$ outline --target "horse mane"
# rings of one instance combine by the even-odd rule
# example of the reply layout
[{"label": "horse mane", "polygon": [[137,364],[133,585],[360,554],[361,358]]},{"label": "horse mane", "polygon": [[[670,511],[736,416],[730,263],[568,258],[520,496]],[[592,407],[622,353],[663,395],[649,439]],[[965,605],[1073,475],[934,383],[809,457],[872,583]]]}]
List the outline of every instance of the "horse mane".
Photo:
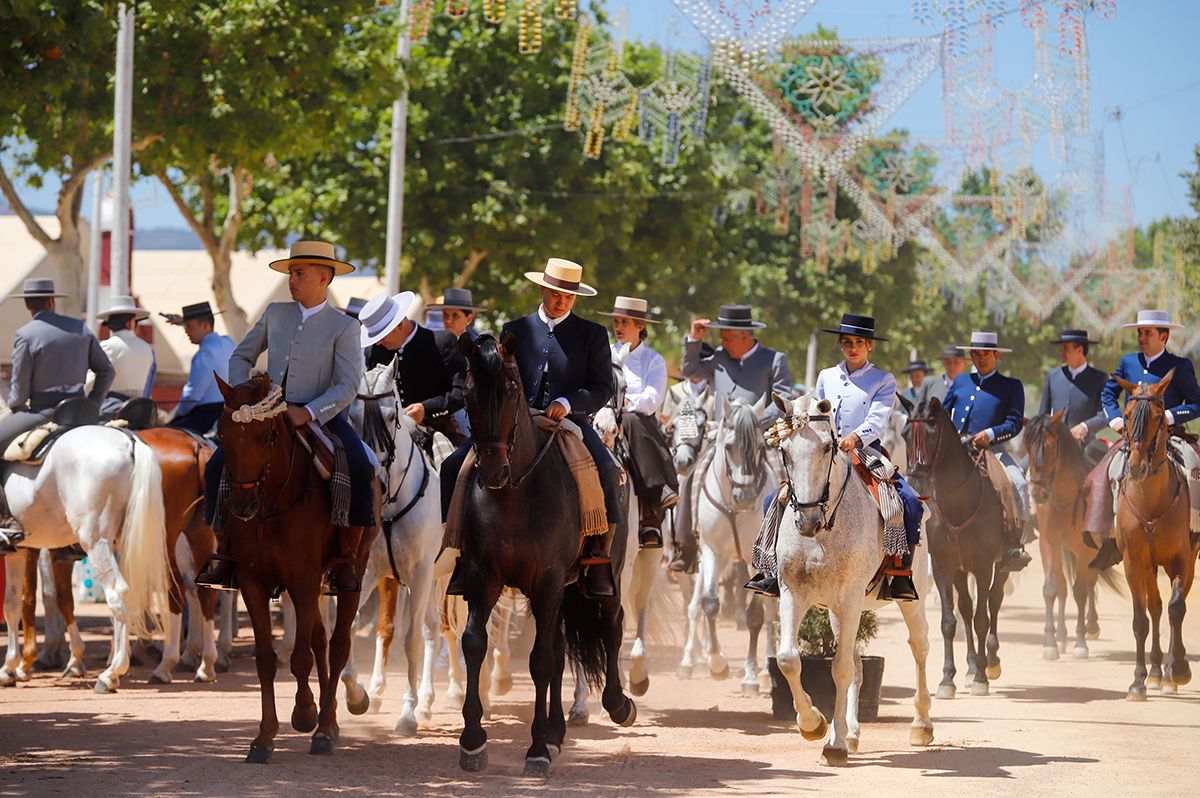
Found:
[{"label": "horse mane", "polygon": [[492,335],[484,334],[477,339],[475,348],[471,355],[470,372],[474,387],[474,396],[479,405],[479,409],[488,411],[484,417],[478,420],[495,424],[504,400],[503,379],[504,359],[498,342]]},{"label": "horse mane", "polygon": [[749,454],[757,451],[757,447],[762,444],[763,439],[759,433],[757,417],[752,406],[743,400],[738,399],[733,402],[730,409],[731,425],[734,432],[734,442],[739,451]]},{"label": "horse mane", "polygon": [[1141,441],[1146,439],[1151,418],[1152,401],[1139,401],[1135,403],[1133,415],[1130,425],[1130,439],[1134,441]]},{"label": "horse mane", "polygon": [[1042,467],[1042,448],[1046,439],[1050,436],[1054,437],[1058,445],[1062,465],[1072,468],[1086,469],[1082,449],[1075,441],[1065,423],[1054,424],[1052,414],[1037,415],[1027,423],[1024,432],[1031,460],[1035,460],[1038,467]]}]

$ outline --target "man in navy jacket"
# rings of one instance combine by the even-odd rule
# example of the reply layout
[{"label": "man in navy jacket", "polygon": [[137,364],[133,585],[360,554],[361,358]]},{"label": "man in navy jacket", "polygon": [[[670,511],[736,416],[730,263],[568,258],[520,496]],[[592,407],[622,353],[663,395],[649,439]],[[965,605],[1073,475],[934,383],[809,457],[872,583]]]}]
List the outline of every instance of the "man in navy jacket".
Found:
[{"label": "man in navy jacket", "polygon": [[[968,350],[977,372],[959,375],[951,385],[943,404],[956,428],[977,448],[981,449],[1012,439],[1023,430],[1025,397],[1023,384],[1018,379],[1000,374],[997,367],[1000,354],[1012,350],[998,346],[998,335],[994,332],[973,332],[970,346],[961,348]],[[1029,521],[1029,503],[1025,475],[1006,450],[998,449],[996,453],[1013,483],[1019,500],[1022,520]],[[1024,568],[1032,558],[1023,550],[1019,530],[1005,530],[1006,534],[1016,531],[1016,536],[1006,540],[1006,550],[1000,563],[1000,570],[1015,571]]]},{"label": "man in navy jacket", "polygon": [[[543,272],[529,272],[524,276],[540,286],[542,302],[536,312],[504,324],[500,336],[510,332],[517,337],[516,359],[528,404],[554,420],[570,417],[582,430],[583,440],[596,463],[605,497],[609,527],[606,535],[588,537],[583,557],[588,564],[583,575],[587,591],[594,596],[615,596],[615,583],[608,554],[613,534],[623,520],[616,465],[591,424],[591,416],[608,402],[616,390],[606,328],[571,312],[577,296],[594,297],[596,290],[581,282],[582,267],[564,259],[550,258]],[[442,513],[447,514],[457,477],[468,447],[463,446],[442,463]],[[467,586],[458,581],[457,568],[447,592],[456,595]]]}]

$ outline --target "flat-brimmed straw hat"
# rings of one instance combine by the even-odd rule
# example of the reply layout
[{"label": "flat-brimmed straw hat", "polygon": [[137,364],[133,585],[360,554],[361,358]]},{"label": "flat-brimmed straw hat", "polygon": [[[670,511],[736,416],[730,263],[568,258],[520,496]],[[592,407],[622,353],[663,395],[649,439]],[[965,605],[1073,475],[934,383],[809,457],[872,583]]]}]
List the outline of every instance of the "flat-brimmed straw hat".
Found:
[{"label": "flat-brimmed straw hat", "polygon": [[1152,328],[1181,329],[1185,326],[1171,321],[1169,310],[1138,310],[1137,322],[1121,325],[1126,329],[1148,327]]},{"label": "flat-brimmed straw hat", "polygon": [[358,317],[361,324],[360,337],[361,346],[365,348],[378,342],[405,320],[415,298],[415,294],[410,291],[405,291],[391,297],[386,293],[374,297],[363,306]]},{"label": "flat-brimmed straw hat", "polygon": [[57,292],[55,288],[54,280],[50,278],[33,278],[24,280],[22,292],[12,294],[11,297],[16,298],[58,298],[67,297],[68,294]]},{"label": "flat-brimmed straw hat", "polygon": [[660,319],[650,317],[648,313],[648,303],[645,299],[618,295],[615,300],[613,312],[599,311],[599,315],[614,317],[628,318],[650,323],[660,323]]},{"label": "flat-brimmed straw hat", "polygon": [[98,319],[107,320],[114,315],[132,315],[138,322],[149,317],[150,311],[137,305],[132,296],[119,295],[113,297],[109,308],[96,314]]},{"label": "flat-brimmed straw hat", "polygon": [[766,323],[754,321],[752,317],[753,312],[751,305],[741,304],[728,304],[720,306],[717,320],[709,324],[709,328],[718,329],[751,330],[767,328]]},{"label": "flat-brimmed straw hat", "polygon": [[325,266],[333,269],[336,275],[343,275],[355,271],[355,267],[351,264],[335,257],[335,250],[332,244],[320,241],[297,241],[290,248],[290,257],[270,262],[269,267],[277,272],[288,273],[290,265],[314,265]]},{"label": "flat-brimmed straw hat", "polygon": [[540,286],[554,290],[579,296],[591,297],[597,294],[597,290],[586,284],[581,282],[582,272],[582,266],[569,260],[553,257],[548,259],[543,272],[526,272],[525,277]]},{"label": "flat-brimmed straw hat", "polygon": [[822,328],[824,332],[840,335],[848,335],[872,340],[883,341],[889,340],[876,334],[874,317],[850,313],[844,313],[838,328]]},{"label": "flat-brimmed straw hat", "polygon": [[451,287],[444,290],[441,301],[426,305],[427,310],[435,310],[456,309],[473,313],[482,312],[484,308],[473,304],[472,292],[468,289]]},{"label": "flat-brimmed straw hat", "polygon": [[960,348],[967,351],[974,350],[1002,352],[1011,352],[1012,350],[1008,348],[1003,348],[998,345],[998,333],[989,331],[973,331],[971,338],[971,343]]}]

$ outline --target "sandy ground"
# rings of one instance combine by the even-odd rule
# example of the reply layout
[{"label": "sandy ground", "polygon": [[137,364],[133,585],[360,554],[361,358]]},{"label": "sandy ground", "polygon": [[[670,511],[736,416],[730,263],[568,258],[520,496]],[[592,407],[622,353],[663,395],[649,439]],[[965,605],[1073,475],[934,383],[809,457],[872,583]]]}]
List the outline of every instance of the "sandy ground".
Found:
[{"label": "sandy ground", "polygon": [[[1111,594],[1101,595],[1101,639],[1092,642],[1090,660],[1042,661],[1041,572],[1035,560],[1003,607],[1001,630],[1003,674],[987,697],[970,697],[963,688],[965,669],[959,645],[959,699],[934,702],[935,744],[926,750],[907,746],[914,670],[898,611],[881,615],[881,633],[869,651],[887,657],[880,721],[863,725],[860,753],[842,770],[822,765],[819,743],[805,743],[790,723],[771,720],[768,697],[742,698],[738,685],[745,636],[728,623],[721,630],[734,675],[726,681],[676,679],[677,649],[666,644],[655,645],[652,683],[633,729],[618,729],[594,707],[591,726],[569,730],[567,744],[547,783],[520,777],[528,735],[530,684],[523,659],[515,659],[516,686],[498,701],[488,724],[491,766],[485,774],[463,774],[458,767],[459,714],[438,701],[433,725],[411,739],[392,734],[398,706],[400,654],[396,653],[382,714],[341,718],[341,743],[332,757],[308,756],[308,737],[286,729],[278,739],[273,765],[255,767],[241,762],[258,721],[257,687],[245,629],[232,670],[213,685],[148,686],[149,667],[135,667],[115,696],[94,696],[90,680],[62,680],[48,674],[0,693],[0,795],[81,795],[131,793],[194,795],[286,794],[624,796],[709,795],[793,795],[818,790],[834,794],[937,795],[981,790],[999,795],[1165,794],[1194,789],[1200,736],[1200,692],[1194,685],[1173,696],[1152,695],[1147,703],[1127,703],[1124,692],[1132,677],[1133,650],[1128,599]],[[105,621],[96,607],[88,607],[89,667],[98,672],[106,655]],[[942,645],[935,600],[929,607],[931,627],[930,687],[940,679]],[[282,668],[276,690],[285,723],[294,683]],[[1193,646],[1200,642],[1200,612],[1192,611],[1185,624]],[[360,664],[368,662],[370,641],[359,640]]]}]

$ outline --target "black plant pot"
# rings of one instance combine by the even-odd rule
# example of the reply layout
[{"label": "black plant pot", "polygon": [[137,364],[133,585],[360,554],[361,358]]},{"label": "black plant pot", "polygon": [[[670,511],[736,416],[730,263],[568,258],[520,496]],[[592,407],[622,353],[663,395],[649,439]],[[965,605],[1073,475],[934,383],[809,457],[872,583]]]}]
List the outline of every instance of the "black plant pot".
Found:
[{"label": "black plant pot", "polygon": [[[801,683],[816,708],[820,710],[828,720],[832,720],[836,693],[836,689],[832,674],[832,658],[802,657]],[[863,655],[861,659],[863,668],[863,682],[859,694],[858,717],[860,721],[875,721],[878,716],[884,666],[884,657]],[[772,711],[774,719],[793,720],[795,716],[792,692],[786,679],[780,670],[776,659],[772,657],[767,659],[772,686]]]}]

